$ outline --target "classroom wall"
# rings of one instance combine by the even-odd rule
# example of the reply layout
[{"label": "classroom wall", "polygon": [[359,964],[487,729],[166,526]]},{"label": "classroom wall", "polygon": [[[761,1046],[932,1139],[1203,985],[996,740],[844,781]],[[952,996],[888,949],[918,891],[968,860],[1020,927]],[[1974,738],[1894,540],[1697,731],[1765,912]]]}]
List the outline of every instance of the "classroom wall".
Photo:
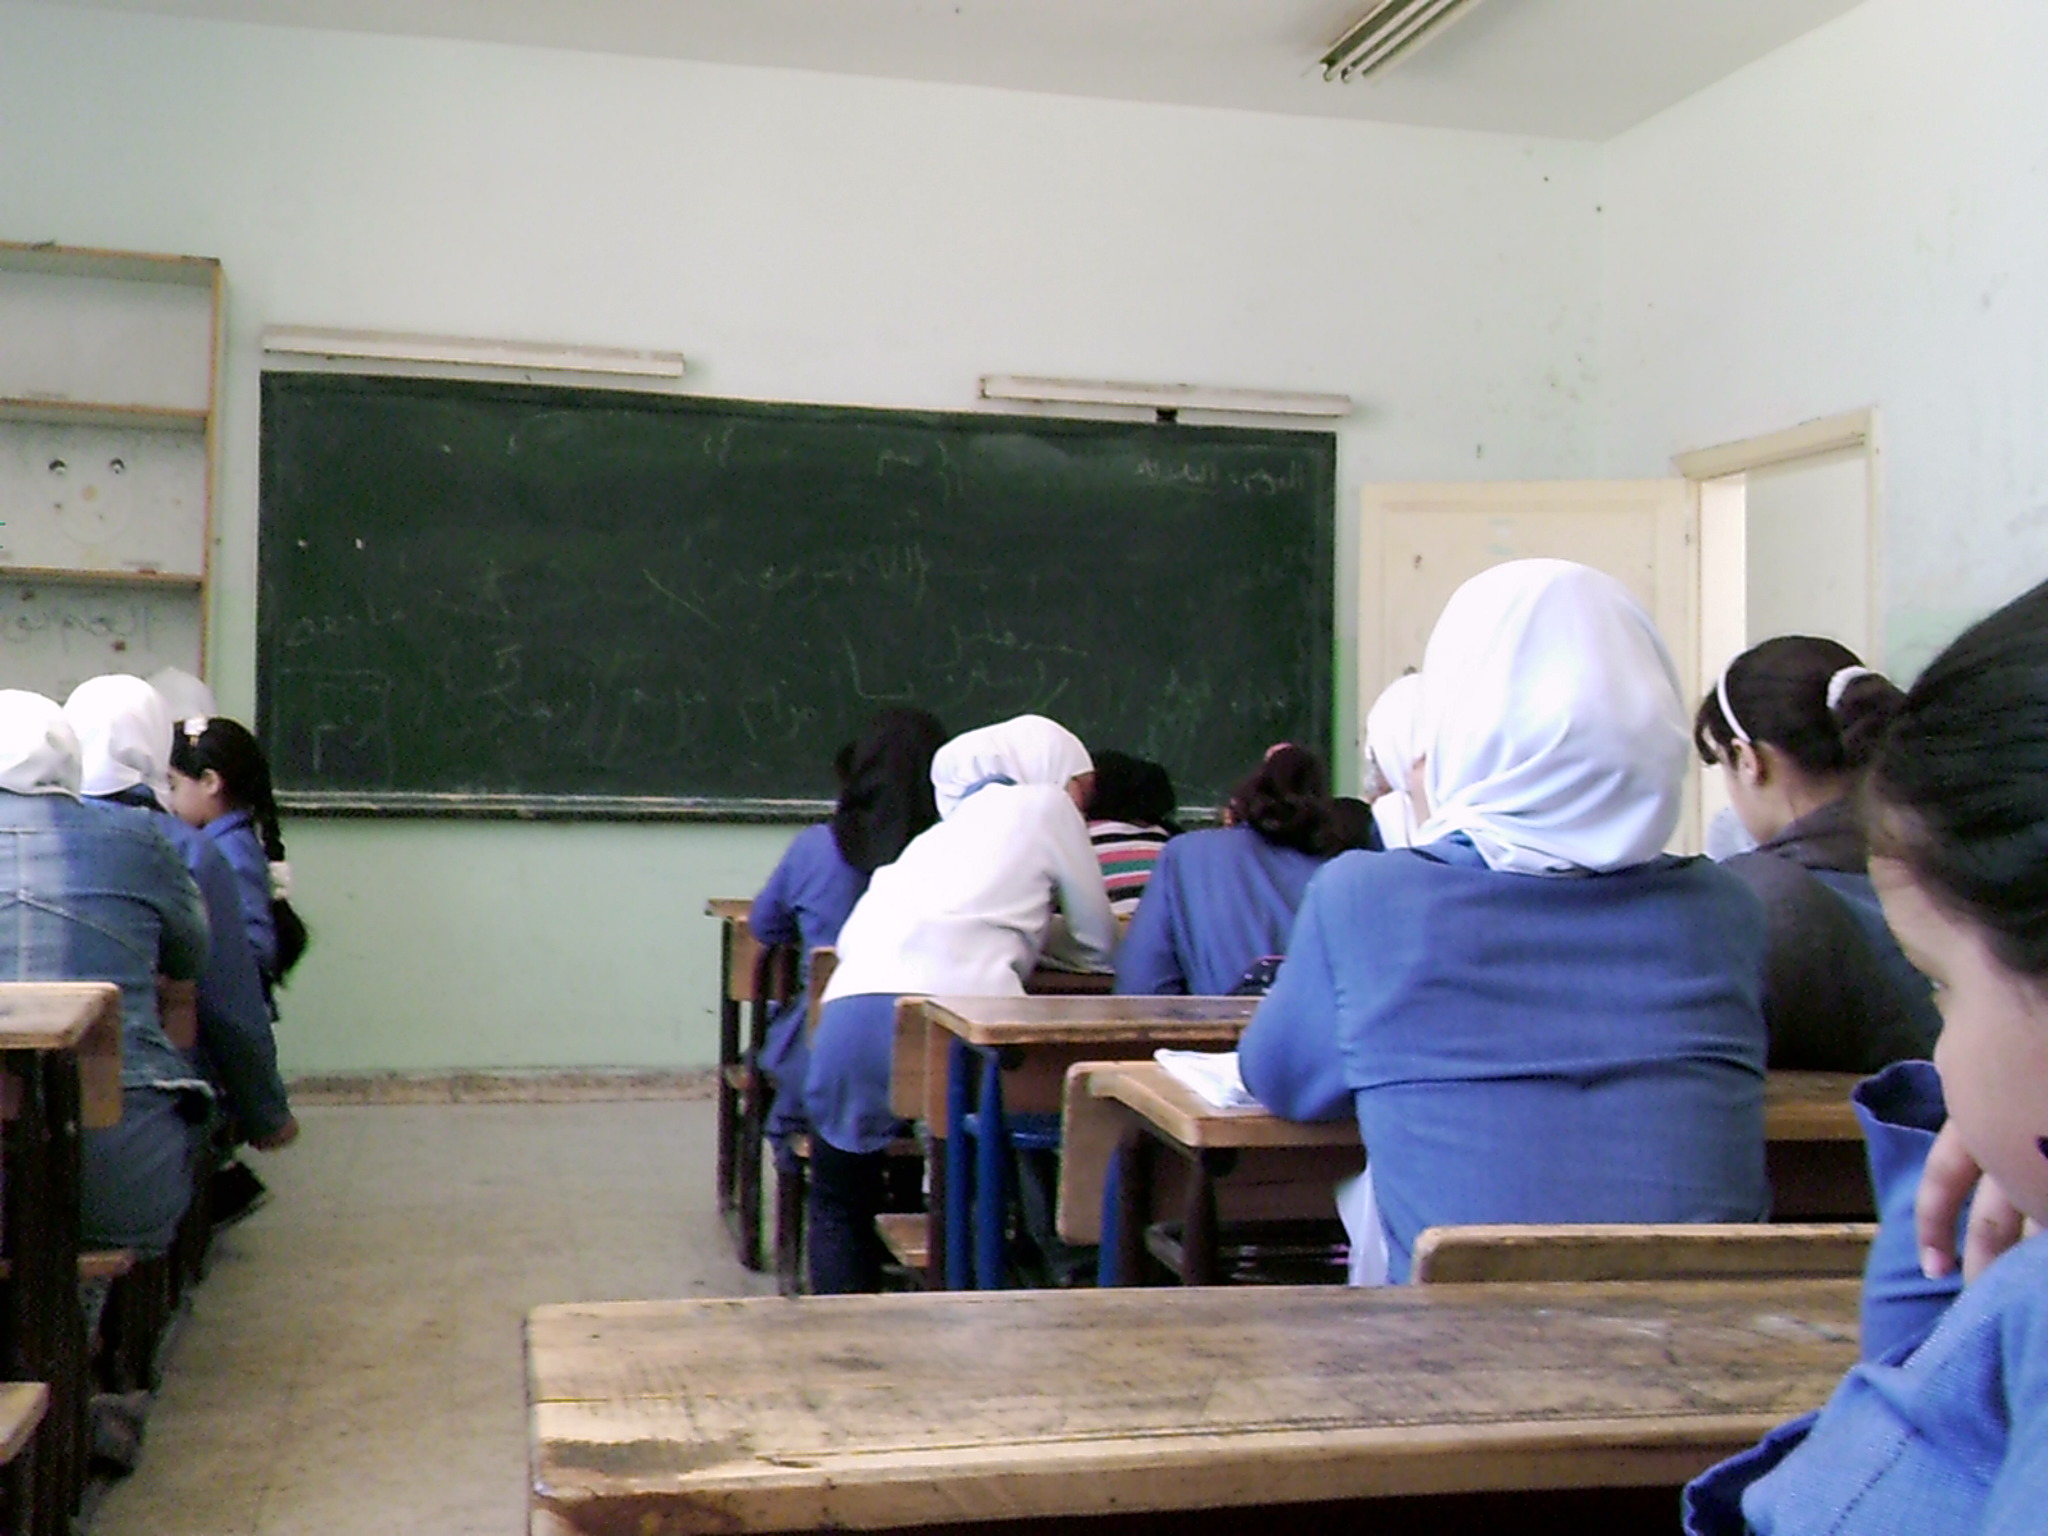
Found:
[{"label": "classroom wall", "polygon": [[2048,94],[2039,87],[2039,62],[2048,56],[2048,8],[2033,0],[1870,1],[1607,145],[1603,225],[1602,464],[1609,475],[1667,474],[1673,452],[1774,431],[1799,421],[1874,404],[1880,408],[1886,545],[1884,625],[1888,666],[1908,676],[1967,621],[2048,574],[2048,154]]},{"label": "classroom wall", "polygon": [[[892,406],[967,408],[984,371],[1189,381],[1350,392],[1362,407],[1340,436],[1338,709],[1345,772],[1351,756],[1355,492],[1365,479],[1576,477],[1596,466],[1600,151],[1595,146],[545,51],[193,22],[0,0],[0,238],[218,255],[229,277],[212,669],[226,708],[252,701],[259,335],[265,324],[305,324],[682,349],[707,393]],[[329,822],[297,818],[287,834],[314,948],[288,992],[280,1045],[293,1071],[701,1063],[712,1057],[716,951],[704,898],[751,892],[777,856],[788,829]]]}]

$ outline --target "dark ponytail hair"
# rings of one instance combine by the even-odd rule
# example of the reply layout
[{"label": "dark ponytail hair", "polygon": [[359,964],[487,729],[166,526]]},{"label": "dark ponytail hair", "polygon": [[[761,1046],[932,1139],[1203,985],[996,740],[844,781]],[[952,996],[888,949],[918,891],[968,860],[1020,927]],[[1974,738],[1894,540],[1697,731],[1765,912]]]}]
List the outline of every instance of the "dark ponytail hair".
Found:
[{"label": "dark ponytail hair", "polygon": [[1338,851],[1340,844],[1334,821],[1327,770],[1317,753],[1286,743],[1270,751],[1261,766],[1234,790],[1227,805],[1231,822],[1251,827],[1269,843],[1324,857]]},{"label": "dark ponytail hair", "polygon": [[1767,640],[1734,658],[1721,681],[1736,721],[1729,720],[1716,691],[1702,700],[1694,722],[1694,743],[1704,763],[1728,762],[1736,739],[1736,722],[1752,741],[1773,745],[1809,775],[1824,778],[1859,773],[1870,765],[1905,694],[1893,682],[1871,671],[1847,679],[1831,709],[1828,697],[1832,680],[1843,670],[1862,666],[1855,654],[1837,641],[1809,636],[1784,636]]},{"label": "dark ponytail hair", "polygon": [[1905,696],[1864,789],[1864,811],[1873,855],[1899,860],[1932,898],[1982,931],[2000,963],[2029,978],[2048,978],[2048,583],[2043,583],[1969,629],[1932,661]]},{"label": "dark ponytail hair", "polygon": [[866,875],[895,860],[914,837],[938,820],[931,768],[936,751],[949,737],[937,718],[922,710],[896,707],[879,713],[860,742],[842,748],[834,763],[843,787],[831,823],[835,843],[847,863]]},{"label": "dark ponytail hair", "polygon": [[[251,813],[268,860],[282,863],[286,857],[267,759],[252,733],[231,718],[199,717],[180,722],[173,735],[170,763],[181,775],[195,779],[210,771],[218,773],[225,798],[233,805]],[[309,932],[287,899],[272,897],[271,907],[277,938],[277,981],[284,980],[308,947]]]}]

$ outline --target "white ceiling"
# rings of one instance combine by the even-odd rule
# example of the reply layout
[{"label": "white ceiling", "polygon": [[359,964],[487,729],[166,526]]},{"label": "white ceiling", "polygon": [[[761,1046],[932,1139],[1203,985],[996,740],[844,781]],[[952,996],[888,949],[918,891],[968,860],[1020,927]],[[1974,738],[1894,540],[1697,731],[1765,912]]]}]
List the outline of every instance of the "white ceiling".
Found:
[{"label": "white ceiling", "polygon": [[1487,0],[1381,79],[1325,83],[1317,58],[1366,7],[1365,0],[52,0],[59,4],[293,26],[463,39],[976,85],[1121,100],[1222,107],[1600,140],[1620,132],[1854,6],[1859,0]]}]

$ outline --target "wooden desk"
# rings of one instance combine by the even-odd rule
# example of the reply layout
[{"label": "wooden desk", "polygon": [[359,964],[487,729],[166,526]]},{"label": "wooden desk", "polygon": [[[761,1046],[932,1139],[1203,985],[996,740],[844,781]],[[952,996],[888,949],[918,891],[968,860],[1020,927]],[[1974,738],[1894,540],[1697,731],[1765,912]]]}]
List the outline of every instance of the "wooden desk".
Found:
[{"label": "wooden desk", "polygon": [[0,1254],[9,1264],[9,1277],[0,1295],[0,1375],[46,1383],[50,1410],[34,1461],[33,1509],[43,1531],[65,1531],[82,1489],[85,1468],[87,1340],[78,1294],[81,1129],[107,1127],[120,1120],[121,994],[112,984],[0,983]]},{"label": "wooden desk", "polygon": [[[1620,1488],[1669,1489],[1825,1398],[1856,1356],[1858,1287],[1849,1280],[1648,1285],[1048,1292],[592,1304],[537,1308],[526,1323],[532,1527],[537,1536],[640,1531],[664,1533],[903,1529],[1017,1519],[1019,1532],[1063,1527],[1080,1518],[1185,1511],[1174,1530],[1287,1530],[1290,1505],[1315,1510],[1320,1528],[1431,1529],[1463,1497],[1494,1495],[1495,1529],[1518,1529],[1533,1506]],[[1638,1502],[1675,1518],[1675,1493]],[[1103,1517],[1075,1529],[1118,1529]]]},{"label": "wooden desk", "polygon": [[1862,1133],[1849,1100],[1849,1093],[1862,1078],[1857,1074],[1777,1070],[1768,1074],[1765,1093],[1766,1157],[1773,1198],[1773,1219],[1792,1221],[1866,1221],[1876,1219],[1875,1198],[1870,1183]]},{"label": "wooden desk", "polygon": [[[1244,1216],[1335,1218],[1331,1186],[1364,1167],[1365,1157],[1355,1118],[1307,1124],[1285,1120],[1261,1108],[1218,1109],[1151,1060],[1078,1065],[1070,1072],[1058,1217],[1060,1235],[1071,1243],[1103,1243],[1102,1284],[1132,1283],[1143,1261],[1146,1229],[1158,1213],[1177,1208],[1182,1216],[1177,1272],[1183,1285],[1213,1285],[1218,1279],[1219,1189],[1232,1191]],[[1178,1154],[1162,1164],[1160,1150]]]},{"label": "wooden desk", "polygon": [[[933,1229],[929,1248],[944,1269],[932,1279],[952,1289],[1001,1287],[1004,1272],[1003,1225],[1008,1205],[1010,1170],[1009,1115],[1020,1113],[1058,1115],[1064,1073],[1075,1061],[1148,1056],[1159,1045],[1223,1049],[1235,1044],[1257,1006],[1257,998],[1125,997],[1026,997],[1018,998],[941,997],[912,1000],[899,1007],[896,1052],[925,1060],[922,1113],[934,1143]],[[985,1132],[977,1137],[972,1165],[965,1138],[950,1134],[950,1127],[973,1111]]]},{"label": "wooden desk", "polygon": [[[1069,1243],[1105,1242],[1104,1276],[1128,1280],[1141,1260],[1145,1228],[1161,1213],[1178,1208],[1183,1226],[1179,1270],[1183,1284],[1214,1283],[1220,1178],[1230,1177],[1262,1216],[1307,1214],[1272,1196],[1290,1184],[1303,1187],[1320,1213],[1331,1214],[1328,1186],[1364,1165],[1355,1119],[1306,1124],[1285,1121],[1260,1108],[1219,1109],[1169,1076],[1155,1061],[1076,1065],[1072,1072],[1086,1091],[1066,1093],[1058,1230]],[[1789,1221],[1868,1221],[1874,1214],[1861,1132],[1848,1099],[1855,1074],[1772,1072],[1765,1087],[1766,1162],[1772,1182],[1774,1218]],[[1105,1205],[1114,1205],[1119,1225],[1106,1233]],[[1178,1156],[1163,1166],[1156,1157],[1162,1148]]]}]

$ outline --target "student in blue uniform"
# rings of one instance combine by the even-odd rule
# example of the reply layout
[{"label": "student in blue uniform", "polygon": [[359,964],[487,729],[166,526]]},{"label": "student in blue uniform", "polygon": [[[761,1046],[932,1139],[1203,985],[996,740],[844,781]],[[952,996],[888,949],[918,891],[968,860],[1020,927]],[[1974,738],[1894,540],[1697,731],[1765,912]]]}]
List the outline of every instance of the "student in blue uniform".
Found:
[{"label": "student in blue uniform", "polygon": [[122,989],[121,1118],[111,1127],[85,1130],[80,1138],[81,1240],[88,1248],[131,1248],[144,1257],[165,1251],[189,1200],[192,1165],[209,1087],[164,1034],[158,1016],[156,974],[194,978],[206,956],[207,928],[201,893],[147,811],[82,803],[79,740],[53,700],[9,689],[0,694],[0,975],[19,981],[108,981]]},{"label": "student in blue uniform", "polygon": [[2030,1536],[2048,1521],[2048,1237],[2018,1240],[2020,1218],[2048,1222],[2048,585],[2040,586],[1967,631],[1920,674],[1897,713],[1862,796],[1871,842],[1870,875],[1900,946],[1933,983],[1943,1022],[1934,1064],[1900,1063],[1860,1090],[1882,1220],[1866,1291],[1944,1277],[1953,1264],[1957,1213],[1967,1187],[1982,1174],[1970,1220],[1969,1283],[1945,1311],[1921,1298],[1922,1322],[1940,1314],[1931,1332],[1891,1318],[1823,1410],[1776,1430],[1760,1447],[1714,1469],[1687,1490],[1686,1530],[1694,1536],[1897,1536],[1925,1532]]},{"label": "student in blue uniform", "polygon": [[1077,738],[1048,718],[1024,716],[953,739],[934,758],[932,778],[940,821],[911,841],[897,861],[878,870],[839,932],[837,966],[826,991],[807,1078],[806,1105],[814,1127],[808,1238],[812,1289],[819,1293],[875,1290],[884,1254],[872,1221],[881,1197],[882,1151],[898,1130],[890,1104],[895,999],[905,993],[1017,996],[1041,955],[1074,969],[1107,968],[1116,929],[1081,810],[1092,787],[1092,761]]},{"label": "student in blue uniform", "polygon": [[1325,768],[1317,754],[1295,745],[1281,745],[1230,795],[1224,827],[1184,834],[1164,847],[1117,957],[1115,991],[1121,994],[1229,994],[1260,959],[1284,954],[1296,910],[1311,877],[1340,846]]},{"label": "student in blue uniform", "polygon": [[1764,926],[1756,898],[1712,862],[1660,853],[1677,823],[1688,742],[1675,670],[1650,620],[1613,578],[1567,561],[1535,560],[1494,567],[1458,589],[1431,636],[1423,669],[1426,820],[1412,849],[1341,856],[1311,882],[1276,982],[1244,1035],[1239,1056],[1245,1085],[1278,1114],[1304,1121],[1356,1114],[1371,1157],[1353,1235],[1356,1280],[1406,1280],[1415,1237],[1432,1223],[1752,1220],[1767,1214],[1762,1103],[1766,1041],[1758,1000]]},{"label": "student in blue uniform", "polygon": [[1692,734],[1704,762],[1721,767],[1733,810],[1759,846],[1724,863],[1763,900],[1770,926],[1763,994],[1773,1067],[1873,1072],[1892,1062],[1928,1056],[1940,1027],[1927,983],[1911,968],[1886,926],[1866,870],[1867,852],[1850,797],[1903,694],[1834,640],[1788,635],[1764,642],[1733,659],[1698,709]]},{"label": "student in blue uniform", "polygon": [[268,763],[260,745],[245,726],[224,717],[191,717],[179,722],[174,736],[169,777],[171,810],[211,838],[236,875],[246,926],[274,1019],[277,1013],[274,992],[304,954],[309,932],[290,902],[290,873]]},{"label": "student in blue uniform", "polygon": [[[247,941],[235,876],[208,837],[167,812],[168,766],[173,730],[169,709],[150,683],[131,675],[109,674],[83,682],[64,703],[64,714],[81,743],[83,793],[89,800],[141,808],[176,849],[199,887],[206,909],[209,937],[206,961],[197,978],[198,1062],[214,1086],[239,1138],[262,1151],[282,1148],[299,1133],[278,1066],[271,1017],[254,956]],[[264,1190],[252,1172],[229,1159],[213,1175],[209,1215],[218,1226],[253,1211]]]},{"label": "student in blue uniform", "polygon": [[[749,910],[749,929],[762,944],[797,944],[806,957],[812,949],[835,944],[842,925],[876,869],[895,860],[909,841],[938,819],[930,775],[933,756],[946,737],[940,722],[923,710],[889,709],[876,716],[864,738],[846,752],[841,765],[842,788],[831,820],[797,834]],[[809,997],[802,984],[774,1016],[757,1065],[773,1082],[776,1095],[767,1130],[778,1146],[809,1128],[801,1103],[809,1053],[804,1031]]]}]

